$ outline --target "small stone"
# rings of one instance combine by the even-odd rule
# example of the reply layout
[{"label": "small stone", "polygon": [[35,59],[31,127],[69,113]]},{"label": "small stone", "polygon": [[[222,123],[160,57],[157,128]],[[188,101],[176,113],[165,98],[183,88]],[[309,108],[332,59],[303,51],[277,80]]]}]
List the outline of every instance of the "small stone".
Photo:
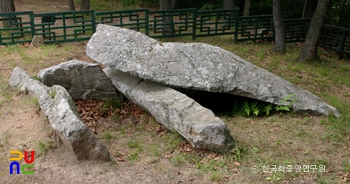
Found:
[{"label": "small stone", "polygon": [[34,47],[38,47],[42,45],[44,45],[44,39],[42,35],[34,35],[32,41],[31,45]]}]

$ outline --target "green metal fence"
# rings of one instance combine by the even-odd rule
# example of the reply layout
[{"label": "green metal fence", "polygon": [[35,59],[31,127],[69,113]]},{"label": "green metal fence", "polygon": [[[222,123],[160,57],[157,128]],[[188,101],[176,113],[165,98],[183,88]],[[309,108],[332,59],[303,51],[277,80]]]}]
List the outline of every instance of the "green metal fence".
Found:
[{"label": "green metal fence", "polygon": [[96,30],[95,25],[95,13],[92,9],[87,11],[60,12],[52,13],[46,13],[34,14],[34,18],[41,20],[34,23],[34,30],[36,35],[43,35],[45,43],[52,43],[69,42],[76,41],[89,40],[91,36]]},{"label": "green metal fence", "polygon": [[[239,41],[258,40],[262,40],[275,41],[275,35],[273,19],[273,15],[262,15],[260,16],[253,16],[239,17],[238,20],[237,28],[235,36],[235,43]],[[309,28],[311,19],[288,19],[284,21],[284,27],[286,39],[286,42],[302,42],[304,41]]]},{"label": "green metal fence", "polygon": [[155,38],[173,37],[182,36],[192,36],[194,39],[196,34],[195,29],[196,15],[197,9],[182,9],[180,10],[173,10],[151,11],[149,13],[149,36]]},{"label": "green metal fence", "polygon": [[225,35],[234,35],[236,32],[235,28],[237,25],[237,19],[239,16],[239,11],[240,10],[237,9],[233,10],[218,10],[202,11],[198,11],[197,13],[196,28],[196,35],[197,37],[202,36]]},{"label": "green metal fence", "polygon": [[304,41],[310,25],[311,19],[287,19],[289,20],[284,20],[284,27],[286,38],[286,42],[302,42]]},{"label": "green metal fence", "polygon": [[148,9],[140,9],[136,10],[115,11],[101,12],[95,12],[95,23],[98,24],[103,23],[101,24],[106,24],[114,26],[118,26],[131,29],[134,30],[145,33],[147,35],[149,35],[148,30]]},{"label": "green metal fence", "polygon": [[236,29],[236,33],[234,38],[234,42],[252,40],[263,40],[265,39],[270,40],[274,40],[274,28],[273,19],[272,15],[262,15],[260,16],[247,16],[239,17]]},{"label": "green metal fence", "polygon": [[30,42],[32,38],[34,35],[33,22],[34,24],[33,12],[29,11],[25,12],[21,12],[5,13],[0,13],[0,45],[4,45],[17,43]]},{"label": "green metal fence", "polygon": [[[94,10],[66,12],[44,13],[23,12],[5,13],[0,14],[0,26],[4,25],[7,27],[0,27],[0,45],[29,42],[34,35],[43,35],[45,43],[55,43],[88,40],[96,30],[96,25],[101,23],[110,25],[123,27],[142,32],[151,37],[156,38],[185,36],[189,36],[193,39],[202,36],[233,35],[234,42],[250,40],[274,40],[274,28],[272,15],[268,15],[241,17],[238,16],[239,9],[225,10],[198,11],[194,9],[170,10],[162,11],[150,11],[147,9],[140,9],[136,10],[130,10],[99,12],[95,12]],[[287,42],[303,41],[308,30],[310,19],[299,19],[297,20],[285,20],[285,24],[286,38]]]},{"label": "green metal fence", "polygon": [[346,54],[350,59],[350,29],[343,28],[325,24],[323,27],[322,34],[321,34],[318,46],[328,49],[338,52],[340,61],[342,58],[343,60],[343,55]]}]

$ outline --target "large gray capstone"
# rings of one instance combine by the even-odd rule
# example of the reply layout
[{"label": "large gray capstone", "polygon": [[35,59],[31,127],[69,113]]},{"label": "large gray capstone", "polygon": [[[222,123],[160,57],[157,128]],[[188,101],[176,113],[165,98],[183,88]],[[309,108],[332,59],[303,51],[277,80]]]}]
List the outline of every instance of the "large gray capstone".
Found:
[{"label": "large gray capstone", "polygon": [[333,107],[325,103],[318,97],[263,69],[258,67],[230,52],[218,47],[202,43],[162,43],[143,34],[132,30],[118,27],[99,24],[96,31],[88,42],[86,52],[90,58],[106,66],[126,72],[144,79],[150,80],[171,86],[192,89],[207,91],[228,93],[247,97],[279,105],[281,105],[288,96],[293,95],[298,99],[293,105],[293,110],[297,112],[308,112],[320,115],[326,115],[333,114],[340,117],[339,112]]},{"label": "large gray capstone", "polygon": [[89,63],[77,60],[72,60],[70,61],[41,70],[38,75],[40,81],[44,84],[48,86],[59,85],[64,87],[68,92],[74,100],[79,99],[92,99],[115,98],[121,98],[121,95],[116,91],[109,78],[107,77],[98,64]]},{"label": "large gray capstone", "polygon": [[207,149],[219,152],[226,152],[231,150],[234,145],[234,141],[227,127],[223,121],[216,117],[212,111],[203,107],[192,99],[181,93],[173,89],[151,81],[147,81],[135,76],[120,71],[115,69],[107,68],[103,70],[111,80],[114,85],[123,95],[136,104],[146,110],[161,124],[169,130],[177,132],[185,138],[191,145],[194,149]]},{"label": "large gray capstone", "polygon": [[9,83],[10,86],[19,88],[22,91],[27,91],[33,94],[37,97],[40,107],[43,112],[48,119],[51,125],[66,147],[73,152],[78,160],[84,160],[89,159],[105,161],[109,161],[111,158],[108,150],[94,135],[90,130],[82,121],[75,107],[75,105],[65,88],[57,85],[50,87],[44,85],[37,80],[32,79],[23,69],[16,67],[13,71]]}]

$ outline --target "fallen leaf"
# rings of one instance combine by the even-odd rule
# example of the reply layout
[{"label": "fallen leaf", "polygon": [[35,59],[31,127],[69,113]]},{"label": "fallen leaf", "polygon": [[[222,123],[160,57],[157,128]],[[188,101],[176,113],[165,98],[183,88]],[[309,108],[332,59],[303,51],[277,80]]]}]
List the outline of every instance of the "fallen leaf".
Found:
[{"label": "fallen leaf", "polygon": [[232,163],[237,167],[241,166],[240,165],[240,163],[235,161],[235,162]]}]

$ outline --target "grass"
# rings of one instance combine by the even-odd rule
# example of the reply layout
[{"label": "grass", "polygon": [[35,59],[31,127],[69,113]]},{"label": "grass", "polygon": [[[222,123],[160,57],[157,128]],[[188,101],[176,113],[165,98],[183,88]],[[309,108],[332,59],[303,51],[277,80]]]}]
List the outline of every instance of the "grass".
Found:
[{"label": "grass", "polygon": [[[160,173],[167,174],[169,168],[191,168],[193,172],[203,177],[203,181],[229,183],[227,176],[236,175],[230,179],[236,183],[255,183],[259,182],[268,183],[279,183],[291,181],[302,182],[304,178],[315,178],[315,182],[322,183],[338,183],[338,177],[330,172],[310,173],[304,172],[296,173],[278,172],[274,174],[263,172],[261,167],[275,165],[325,165],[327,171],[347,173],[350,169],[349,163],[350,131],[350,80],[350,64],[348,60],[338,61],[336,55],[320,49],[321,61],[313,62],[295,62],[301,44],[288,44],[286,55],[273,54],[269,51],[274,47],[269,43],[259,43],[247,42],[234,44],[229,36],[210,37],[199,37],[196,42],[203,42],[222,47],[259,66],[294,83],[298,86],[312,92],[331,105],[335,106],[342,115],[341,119],[333,116],[325,117],[310,116],[306,114],[282,113],[247,117],[239,114],[234,117],[222,116],[221,119],[227,124],[238,146],[230,153],[216,157],[212,157],[194,152],[185,152],[177,150],[185,141],[180,135],[168,133],[161,134],[155,133],[154,128],[157,124],[153,118],[142,123],[132,124],[125,124],[116,116],[118,128],[101,133],[100,138],[113,141],[106,141],[106,145],[124,154],[126,161],[135,164],[142,163],[150,159],[165,159],[168,165],[159,164],[157,167]],[[35,50],[15,45],[0,49],[0,60],[2,68],[0,76],[0,107],[4,108],[15,92],[6,88],[10,73],[16,65],[27,70],[30,74],[35,76],[39,70],[68,60],[84,53],[84,43],[69,43],[58,47],[54,45],[40,47]],[[50,148],[50,144],[42,141],[38,143],[39,152],[45,155]],[[117,101],[105,100],[105,108],[121,108]],[[2,136],[2,146],[7,146],[12,135],[8,133]],[[191,38],[169,38],[162,41],[170,41],[191,42]],[[254,165],[260,168],[259,173],[252,173],[251,169]],[[37,104],[35,100],[29,99],[30,103]],[[239,166],[232,164],[238,162]],[[164,157],[171,154],[170,158]]]},{"label": "grass", "polygon": [[108,140],[112,140],[111,139],[116,137],[113,132],[109,131],[107,131],[103,133],[100,137],[100,138]]},{"label": "grass", "polygon": [[35,107],[40,108],[39,102],[37,98],[32,96],[28,96],[30,97],[26,98],[25,102],[26,100],[26,104],[27,103],[30,105],[34,105]]},{"label": "grass", "polygon": [[47,146],[44,142],[40,141],[38,143],[38,150],[39,148],[38,156],[45,156],[49,149],[48,144]]},{"label": "grass", "polygon": [[122,108],[122,105],[119,99],[103,99],[103,102],[101,106],[102,109],[106,109],[107,110],[111,108],[113,109]]},{"label": "grass", "polygon": [[38,141],[38,146],[37,150],[38,148],[37,155],[38,157],[41,156],[45,157],[46,155],[49,151],[49,150],[57,147],[56,143],[52,140],[48,140],[46,141]]},{"label": "grass", "polygon": [[8,142],[11,137],[12,137],[11,134],[10,135],[7,131],[5,134],[5,144],[6,144],[10,143]]},{"label": "grass", "polygon": [[54,88],[52,91],[51,89],[49,96],[50,94],[51,99],[54,99],[57,93],[57,92]]}]

